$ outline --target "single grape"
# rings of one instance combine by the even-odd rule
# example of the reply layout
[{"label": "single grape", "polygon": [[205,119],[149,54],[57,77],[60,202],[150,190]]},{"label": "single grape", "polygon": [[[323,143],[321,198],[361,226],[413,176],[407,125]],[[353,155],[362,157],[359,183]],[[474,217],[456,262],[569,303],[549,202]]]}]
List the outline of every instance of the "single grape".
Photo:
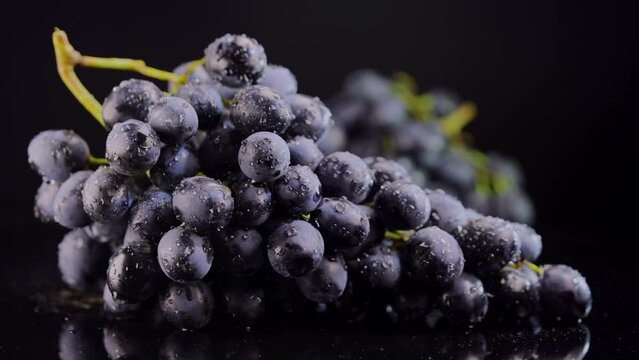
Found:
[{"label": "single grape", "polygon": [[250,325],[258,321],[264,315],[265,311],[264,290],[259,285],[251,281],[244,281],[240,282],[235,282],[223,290],[223,298],[226,315],[232,322],[246,325]]},{"label": "single grape", "polygon": [[156,103],[149,107],[149,111],[146,120],[158,136],[161,141],[167,144],[180,144],[185,142],[193,136],[198,129],[198,116],[195,110],[188,101],[179,97],[173,96],[161,97]]},{"label": "single grape", "polygon": [[280,65],[268,64],[263,73],[261,78],[258,80],[258,84],[264,86],[271,88],[283,96],[291,95],[297,93],[298,85],[295,75],[287,68]]},{"label": "single grape", "polygon": [[138,175],[143,174],[153,166],[157,162],[160,155],[160,142],[157,135],[150,125],[141,121],[132,119],[114,125],[106,140],[106,158],[113,169],[119,173],[126,175]]},{"label": "single grape", "polygon": [[539,290],[543,311],[561,317],[574,318],[581,319],[587,317],[591,310],[592,306],[592,294],[586,279],[576,270],[566,265],[544,265],[543,272],[539,280]]},{"label": "single grape", "polygon": [[171,194],[157,190],[149,190],[141,197],[131,209],[129,217],[129,224],[125,241],[133,234],[130,233],[135,233],[141,238],[156,243],[158,242],[165,232],[178,224],[174,213]]},{"label": "single grape", "polygon": [[267,248],[268,259],[274,270],[281,275],[285,277],[296,278],[301,276],[318,267],[324,254],[324,242],[321,233],[307,222],[298,220],[283,224],[272,233],[268,241]]},{"label": "single grape", "polygon": [[411,180],[409,173],[402,165],[395,161],[386,159],[382,157],[368,157],[363,159],[368,166],[374,181],[373,186],[368,196],[368,200],[372,201],[382,185],[388,182],[391,182],[399,180],[410,182]]},{"label": "single grape", "polygon": [[400,258],[397,251],[384,244],[380,244],[366,250],[361,256],[349,262],[349,271],[352,267],[352,274],[366,287],[372,289],[389,290],[394,288],[398,283],[401,273],[401,267]]},{"label": "single grape", "polygon": [[245,175],[253,180],[260,182],[267,182],[275,180],[284,174],[290,162],[290,154],[286,142],[276,134],[268,132],[257,132],[242,141],[239,152],[237,157],[240,168]]},{"label": "single grape", "polygon": [[181,226],[172,229],[162,236],[158,246],[158,261],[163,272],[173,281],[183,283],[202,279],[209,271],[212,265],[214,251],[208,239]]},{"label": "single grape", "polygon": [[84,209],[93,221],[100,222],[110,222],[121,218],[126,214],[133,202],[133,185],[130,179],[116,172],[111,167],[101,166],[93,172],[85,182],[81,195]]},{"label": "single grape", "polygon": [[273,183],[273,194],[278,206],[293,215],[301,215],[314,210],[319,204],[321,197],[321,185],[317,177],[310,168],[306,166],[295,165],[287,168],[282,176]]},{"label": "single grape", "polygon": [[327,130],[332,126],[333,122],[332,116],[330,111],[319,98],[300,94],[294,94],[286,98],[295,117],[291,122],[289,127],[286,131],[286,136],[290,138],[298,136],[303,136],[315,141],[322,137]]},{"label": "single grape", "polygon": [[173,191],[177,185],[182,179],[195,176],[200,167],[198,158],[191,148],[188,144],[180,144],[178,145],[165,145],[161,150],[159,159],[150,171],[150,177],[152,182],[161,189],[167,191]]},{"label": "single grape", "polygon": [[331,154],[345,149],[347,142],[347,136],[346,132],[343,127],[337,126],[333,126],[326,131],[326,132],[317,142],[318,147],[323,154]]},{"label": "single grape", "polygon": [[262,183],[257,183],[247,178],[242,178],[234,183],[232,186],[234,201],[234,220],[237,225],[251,227],[263,224],[269,217],[273,211],[272,196],[271,192],[267,185]]},{"label": "single grape", "polygon": [[460,247],[455,239],[450,234],[435,226],[433,226],[416,231],[411,237],[405,254],[408,270],[412,278],[423,284],[436,287],[442,287],[452,284],[462,273],[464,269],[464,256]]},{"label": "single grape", "polygon": [[228,225],[232,217],[234,209],[234,201],[229,188],[214,179],[203,176],[194,176],[196,177],[186,178],[180,182],[173,193],[173,206],[176,217],[178,220],[185,223],[186,227],[198,233],[204,234],[214,231],[219,231]]},{"label": "single grape", "polygon": [[342,295],[346,287],[348,276],[343,259],[339,256],[332,258],[325,258],[320,262],[319,266],[301,277],[297,278],[296,282],[300,290],[305,297],[312,301],[320,303],[326,303],[334,301]]},{"label": "single grape", "polygon": [[458,237],[459,243],[464,253],[467,268],[477,274],[482,276],[496,273],[505,266],[517,260],[520,254],[520,242],[517,234],[510,224],[500,219],[489,217],[485,217],[469,222],[467,225],[460,233]]},{"label": "single grape", "polygon": [[454,234],[460,231],[464,227],[466,226],[469,220],[466,210],[460,201],[453,197],[438,189],[439,190],[425,190],[431,205],[431,212],[429,222],[428,220],[429,225],[437,226],[448,233]]},{"label": "single grape", "polygon": [[382,241],[385,234],[385,226],[381,220],[378,213],[371,207],[364,205],[356,205],[367,217],[369,221],[369,232],[363,242],[357,246],[341,250],[341,253],[347,261],[357,258],[365,250],[369,247]]},{"label": "single grape", "polygon": [[407,286],[403,286],[401,282],[398,291],[394,296],[391,304],[393,309],[397,313],[398,321],[405,323],[423,324],[432,308],[432,299],[429,291],[422,288],[418,288]]},{"label": "single grape", "polygon": [[68,179],[63,182],[54,199],[53,204],[53,216],[55,221],[62,226],[72,229],[84,226],[89,224],[91,220],[83,208],[81,193],[85,182],[92,172],[88,170],[73,173]]},{"label": "single grape", "polygon": [[375,197],[375,209],[380,213],[382,221],[391,229],[417,229],[423,226],[427,221],[430,215],[431,209],[430,202],[425,192],[418,186],[409,182],[398,180],[399,181],[388,182],[381,186],[380,190]]},{"label": "single grape", "polygon": [[231,173],[239,169],[237,159],[241,141],[242,139],[240,135],[235,129],[218,129],[210,131],[208,135],[199,148],[198,153],[198,158],[202,171],[208,176],[215,178],[226,178]]},{"label": "single grape", "polygon": [[368,69],[363,69],[354,72],[347,77],[344,83],[344,93],[349,96],[363,99],[369,101],[375,101],[379,99],[388,97],[391,93],[391,86],[390,81],[375,71]]},{"label": "single grape", "polygon": [[126,303],[139,303],[145,301],[155,294],[160,284],[162,273],[153,250],[150,245],[143,242],[139,242],[121,248],[110,257],[107,273],[107,284],[115,301]]},{"label": "single grape", "polygon": [[218,38],[204,50],[205,60],[204,67],[213,79],[219,81],[225,85],[233,87],[241,87],[246,85],[255,84],[261,77],[267,66],[267,58],[264,49],[256,40],[245,35],[227,34]]},{"label": "single grape", "polygon": [[315,225],[319,230],[324,240],[326,247],[332,249],[348,249],[359,245],[365,240],[369,233],[370,229],[370,225],[368,217],[362,209],[345,198],[323,198],[317,207],[311,214],[311,223]]},{"label": "single grape", "polygon": [[202,282],[192,282],[187,284],[171,283],[164,289],[160,293],[159,301],[161,311],[167,321],[181,329],[197,330],[208,324],[212,316],[214,304],[214,298],[209,286]]},{"label": "single grape", "polygon": [[319,164],[316,169],[316,173],[323,187],[324,196],[338,197],[343,196],[355,203],[359,203],[365,200],[373,185],[373,178],[365,162],[359,157],[349,152],[335,152],[325,157]]},{"label": "single grape", "polygon": [[583,324],[575,326],[560,326],[543,329],[535,338],[536,347],[531,358],[538,359],[569,359],[580,360],[586,358],[591,346],[591,335],[587,326]]},{"label": "single grape", "polygon": [[84,228],[91,239],[100,243],[110,243],[113,245],[118,245],[122,243],[128,226],[128,218],[123,218],[107,223],[94,222]]},{"label": "single grape", "polygon": [[471,274],[464,273],[440,294],[440,308],[443,313],[452,320],[457,321],[475,323],[481,322],[487,313],[488,307],[488,295],[484,292],[484,288],[481,280]]},{"label": "single grape", "polygon": [[30,142],[27,149],[28,155],[28,162],[35,171],[46,180],[61,182],[67,179],[71,173],[88,167],[89,152],[89,148],[86,142],[72,130],[46,130],[35,136]]},{"label": "single grape", "polygon": [[252,275],[261,269],[266,261],[266,253],[263,239],[259,232],[253,229],[232,228],[228,228],[220,234],[216,234],[216,238],[213,242],[216,256],[214,267],[218,272],[237,277],[243,277]]},{"label": "single grape", "polygon": [[516,222],[529,224],[534,221],[535,215],[534,204],[530,198],[523,189],[514,187],[493,198],[492,199],[492,204],[493,212],[496,216]]},{"label": "single grape", "polygon": [[78,228],[66,234],[58,246],[58,267],[64,282],[73,289],[81,291],[86,290],[93,285],[102,277],[110,255],[109,247],[92,240],[83,228]]},{"label": "single grape", "polygon": [[521,259],[530,261],[534,262],[538,259],[541,254],[542,250],[542,239],[540,235],[536,233],[534,229],[527,225],[523,224],[515,223],[510,224],[518,235],[521,245]]},{"label": "single grape", "polygon": [[188,82],[179,89],[177,96],[187,101],[193,108],[197,114],[199,130],[212,130],[219,124],[223,116],[224,110],[222,99],[216,88],[209,83],[202,83]]},{"label": "single grape", "polygon": [[105,285],[103,291],[103,299],[104,303],[103,308],[105,312],[111,316],[118,318],[127,318],[135,316],[140,310],[143,304],[137,303],[128,303],[120,302],[114,299],[112,294],[107,285]]},{"label": "single grape", "polygon": [[539,288],[537,283],[532,281],[521,271],[517,269],[506,267],[499,271],[492,287],[491,292],[494,297],[494,302],[496,306],[502,312],[520,318],[525,318],[536,314],[539,309]]},{"label": "single grape", "polygon": [[263,86],[249,86],[239,91],[234,97],[231,106],[230,118],[236,129],[246,136],[257,132],[264,131],[273,132],[277,134],[283,134],[290,125],[295,116],[292,111],[290,106],[283,97],[273,90]]},{"label": "single grape", "polygon": [[60,188],[60,183],[44,180],[36,192],[34,204],[34,215],[41,223],[48,223],[54,221],[54,200],[57,193]]},{"label": "single grape", "polygon": [[303,165],[307,166],[314,171],[324,156],[317,146],[315,142],[305,137],[297,136],[287,142],[289,148],[291,165]]},{"label": "single grape", "polygon": [[114,125],[131,119],[146,119],[149,107],[160,99],[162,92],[156,85],[149,81],[137,79],[129,79],[122,82],[114,88],[104,101],[102,105],[102,117],[108,130],[112,129]]}]

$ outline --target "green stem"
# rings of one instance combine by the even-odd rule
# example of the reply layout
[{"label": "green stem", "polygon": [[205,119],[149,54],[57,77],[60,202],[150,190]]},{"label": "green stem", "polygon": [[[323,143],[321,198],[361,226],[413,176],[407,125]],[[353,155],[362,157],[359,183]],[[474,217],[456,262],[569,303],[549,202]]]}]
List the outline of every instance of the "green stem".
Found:
[{"label": "green stem", "polygon": [[303,220],[308,222],[310,219],[310,214],[302,214],[301,216]]},{"label": "green stem", "polygon": [[543,272],[543,269],[530,261],[524,260],[524,264],[527,266],[532,270],[539,276],[542,276]]},{"label": "green stem", "polygon": [[88,160],[90,165],[94,165],[99,166],[103,165],[107,165],[110,163],[104,158],[100,158],[89,155],[89,159]]},{"label": "green stem", "polygon": [[182,84],[186,83],[189,75],[199,66],[204,64],[204,58],[199,59],[188,62],[186,67],[184,73],[180,74],[180,79],[177,81],[172,81],[171,84],[170,92],[173,94],[177,93],[179,89]]},{"label": "green stem", "polygon": [[410,238],[414,233],[414,231],[408,231],[396,230],[394,231],[386,230],[384,236],[386,238],[393,241],[394,242],[399,242],[404,243],[408,242]]},{"label": "green stem", "polygon": [[169,81],[180,82],[182,78],[181,76],[173,73],[148,66],[143,60],[123,58],[108,58],[88,56],[81,56],[79,60],[78,65],[92,68],[118,70],[137,72],[145,76],[162,81]]},{"label": "green stem", "polygon": [[477,111],[476,105],[471,102],[464,102],[456,109],[441,120],[440,125],[443,133],[449,138],[456,136],[461,133],[461,130],[475,118]]}]

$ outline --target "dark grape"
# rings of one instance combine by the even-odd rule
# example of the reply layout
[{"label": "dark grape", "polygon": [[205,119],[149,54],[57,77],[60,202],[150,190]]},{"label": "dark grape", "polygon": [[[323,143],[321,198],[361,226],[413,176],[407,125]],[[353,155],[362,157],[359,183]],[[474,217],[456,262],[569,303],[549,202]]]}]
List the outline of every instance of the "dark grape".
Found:
[{"label": "dark grape", "polygon": [[447,232],[453,234],[460,231],[469,221],[466,210],[460,201],[453,197],[438,189],[439,190],[425,190],[431,205],[431,212],[429,222],[430,225],[438,226],[438,227]]},{"label": "dark grape", "polygon": [[344,91],[347,95],[365,99],[365,100],[372,101],[387,97],[390,93],[390,82],[374,70],[367,69],[363,69],[354,72],[348,76],[344,83]]},{"label": "dark grape", "polygon": [[277,204],[284,210],[293,215],[301,215],[314,210],[319,204],[321,197],[321,185],[318,178],[308,166],[295,165],[287,168],[282,176],[273,183],[273,194]]},{"label": "dark grape", "polygon": [[168,321],[175,326],[181,329],[197,330],[208,324],[213,313],[214,301],[212,293],[208,285],[202,282],[192,282],[187,284],[171,283],[161,291],[159,299],[161,312]]},{"label": "dark grape", "polygon": [[149,81],[137,79],[129,79],[122,82],[114,88],[104,101],[102,105],[102,117],[108,130],[113,128],[115,124],[132,119],[146,119],[149,107],[160,99],[162,92],[156,85]]},{"label": "dark grape", "polygon": [[66,180],[62,184],[55,197],[53,203],[53,216],[55,221],[62,226],[72,229],[87,225],[92,221],[83,208],[81,193],[84,185],[86,181],[93,172],[86,170],[74,173]]},{"label": "dark grape", "polygon": [[36,193],[34,204],[34,216],[43,223],[48,223],[54,221],[54,199],[60,187],[60,183],[49,181],[43,181]]},{"label": "dark grape", "polygon": [[296,78],[292,72],[287,68],[283,66],[271,64],[268,64],[258,82],[259,84],[270,88],[276,91],[282,96],[291,95],[297,93],[298,85]]},{"label": "dark grape", "polygon": [[270,132],[257,132],[242,141],[237,159],[240,167],[245,176],[259,182],[267,182],[272,181],[282,176],[284,172],[290,164],[290,154],[286,142],[279,136]]},{"label": "dark grape", "polygon": [[475,323],[481,322],[487,313],[488,307],[488,297],[484,290],[482,282],[475,276],[464,272],[460,277],[455,280],[453,284],[441,293],[440,302],[440,308],[445,315],[455,321]]},{"label": "dark grape", "polygon": [[590,313],[592,306],[592,293],[586,280],[577,270],[565,265],[544,265],[543,272],[539,280],[539,290],[543,311],[560,317],[575,318],[581,319],[586,317]]},{"label": "dark grape", "polygon": [[195,176],[200,167],[198,158],[189,145],[185,144],[167,145],[162,147],[159,158],[155,165],[150,169],[150,177],[152,182],[161,189],[165,191],[173,191],[179,182],[185,178]]},{"label": "dark grape", "polygon": [[108,261],[110,253],[108,246],[94,241],[90,238],[83,228],[78,228],[66,234],[58,246],[58,267],[62,276],[63,281],[70,287],[76,290],[86,290],[91,286],[95,284],[97,280],[103,277],[104,271]]},{"label": "dark grape", "polygon": [[94,222],[87,226],[85,229],[87,233],[93,240],[101,243],[121,244],[124,238],[128,224],[128,218],[123,218],[107,223]]},{"label": "dark grape", "polygon": [[334,301],[342,295],[346,287],[348,276],[343,259],[338,256],[334,258],[325,258],[320,262],[319,266],[301,277],[296,279],[297,285],[304,296],[310,300],[320,303],[326,303]]},{"label": "dark grape", "polygon": [[177,227],[170,230],[162,236],[158,246],[158,261],[163,272],[173,281],[183,283],[202,279],[209,271],[212,264],[214,252],[208,238],[199,235],[183,227]]},{"label": "dark grape", "polygon": [[241,141],[242,139],[239,133],[233,129],[217,129],[209,132],[208,135],[199,148],[198,153],[199,162],[202,170],[206,175],[215,178],[226,178],[231,173],[239,169],[237,159]]},{"label": "dark grape", "polygon": [[226,274],[239,277],[249,276],[254,274],[262,268],[266,261],[266,253],[263,239],[260,233],[253,229],[227,228],[225,231],[217,235],[214,241],[215,259],[214,267],[220,272]]},{"label": "dark grape", "polygon": [[290,105],[295,118],[291,122],[289,127],[286,131],[286,135],[290,138],[297,136],[304,136],[316,142],[332,125],[333,121],[330,110],[323,104],[319,98],[300,94],[295,94],[287,97],[286,99]]},{"label": "dark grape", "polygon": [[177,224],[176,218],[174,213],[171,194],[161,191],[153,190],[149,190],[140,198],[132,208],[129,217],[129,226],[127,230],[127,238],[135,233],[140,238],[156,243],[158,242],[164,233]]},{"label": "dark grape", "polygon": [[209,83],[201,83],[189,82],[178,89],[177,96],[187,101],[193,108],[197,114],[199,130],[212,130],[219,124],[223,116],[224,108],[221,96],[214,87]]},{"label": "dark grape", "polygon": [[256,40],[245,35],[227,34],[218,38],[205,49],[205,61],[204,66],[214,80],[220,81],[223,84],[232,87],[239,87],[251,84],[255,84],[261,77],[267,66],[267,59],[264,49]]},{"label": "dark grape", "polygon": [[440,287],[452,284],[462,273],[464,269],[464,257],[462,251],[457,242],[451,235],[436,226],[433,226],[416,231],[411,237],[405,254],[407,262],[407,266],[411,276],[417,281],[426,285]]},{"label": "dark grape", "polygon": [[107,138],[106,145],[106,157],[114,171],[126,175],[138,175],[142,174],[151,168],[157,161],[160,155],[160,143],[157,135],[150,125],[141,121],[132,119],[114,125]]},{"label": "dark grape", "polygon": [[223,290],[223,297],[226,315],[234,322],[247,325],[254,323],[262,317],[265,311],[264,290],[252,281],[243,281],[241,282],[235,282]]},{"label": "dark grape", "polygon": [[352,272],[367,288],[387,290],[394,288],[400,279],[401,271],[401,267],[400,258],[397,251],[384,244],[380,244],[367,250],[358,258],[349,262],[349,271],[352,266]]},{"label": "dark grape", "polygon": [[338,126],[334,126],[328,129],[325,134],[317,141],[317,145],[320,150],[323,154],[331,154],[340,151],[344,150],[346,146],[347,136],[344,129]]},{"label": "dark grape", "polygon": [[72,172],[86,168],[88,164],[89,154],[89,148],[86,142],[72,130],[48,130],[40,133],[31,140],[28,146],[28,161],[32,168],[45,179],[50,181],[61,182],[67,179]]},{"label": "dark grape", "polygon": [[326,247],[332,249],[348,249],[359,245],[365,240],[369,233],[370,229],[370,225],[368,217],[362,209],[345,198],[323,198],[317,207],[311,214],[311,221],[319,230],[324,240]]},{"label": "dark grape", "polygon": [[404,103],[399,99],[393,96],[389,96],[373,103],[370,110],[369,119],[370,124],[375,126],[386,127],[399,124],[407,120],[407,112]]},{"label": "dark grape", "polygon": [[540,235],[536,233],[534,229],[529,226],[524,224],[512,223],[511,225],[512,227],[518,235],[520,241],[521,247],[521,259],[530,261],[534,262],[538,259],[541,254],[542,250],[542,239]]},{"label": "dark grape", "polygon": [[198,129],[198,116],[193,106],[186,100],[180,97],[172,96],[167,96],[160,99],[154,104],[150,106],[146,120],[158,136],[161,141],[167,144],[177,144],[184,143],[194,135]]},{"label": "dark grape", "polygon": [[128,245],[123,247],[113,254],[109,260],[109,264],[107,272],[107,284],[115,301],[127,303],[139,303],[146,300],[155,294],[160,283],[161,279],[161,270],[154,252],[148,244],[142,243]]},{"label": "dark grape", "polygon": [[506,267],[499,271],[494,281],[495,285],[491,292],[494,296],[494,300],[495,304],[502,312],[515,317],[523,318],[535,315],[539,309],[539,292],[537,283],[532,281],[520,270]]},{"label": "dark grape", "polygon": [[368,157],[363,159],[370,169],[374,182],[373,186],[368,196],[368,200],[372,201],[382,185],[388,182],[392,182],[398,180],[406,181],[410,182],[411,181],[409,173],[402,165],[395,161],[386,159],[382,157]]},{"label": "dark grape", "polygon": [[234,183],[232,187],[234,199],[234,220],[237,225],[251,227],[263,224],[269,217],[273,211],[272,196],[271,192],[267,185],[262,183],[257,183],[247,178],[243,178]]},{"label": "dark grape", "polygon": [[119,318],[126,318],[136,316],[142,306],[142,304],[138,303],[128,303],[120,302],[114,299],[110,290],[106,284],[103,289],[103,299],[104,303],[103,308],[105,312],[114,317]]},{"label": "dark grape", "polygon": [[102,166],[92,173],[86,181],[81,194],[84,209],[94,222],[110,222],[121,218],[126,214],[133,202],[133,193],[134,187],[130,179],[116,172],[109,167]]},{"label": "dark grape", "polygon": [[230,189],[216,180],[202,176],[194,176],[196,177],[186,178],[180,182],[173,193],[173,206],[176,217],[178,220],[185,223],[186,227],[203,234],[213,231],[219,231],[228,225],[232,217],[234,209],[234,202]]},{"label": "dark grape", "polygon": [[289,148],[291,165],[303,165],[308,166],[314,172],[318,165],[325,155],[320,151],[315,142],[305,137],[298,136],[288,141],[287,144]]},{"label": "dark grape", "polygon": [[295,116],[292,111],[290,106],[283,97],[273,90],[263,86],[249,86],[239,91],[234,97],[231,106],[230,118],[236,129],[245,135],[249,135],[257,132],[264,131],[273,132],[277,134],[282,134],[288,128]]},{"label": "dark grape", "polygon": [[321,162],[316,169],[316,173],[323,187],[324,196],[328,196],[337,197],[344,196],[355,203],[359,203],[365,200],[373,185],[373,178],[365,162],[359,157],[349,152],[336,152],[326,156]]},{"label": "dark grape", "polygon": [[423,226],[427,221],[430,215],[431,209],[430,202],[425,192],[418,186],[409,182],[398,180],[399,181],[388,182],[381,186],[380,190],[375,197],[375,208],[381,215],[382,220],[390,229],[417,229]]},{"label": "dark grape", "polygon": [[270,235],[267,246],[267,250],[268,258],[274,270],[281,275],[285,277],[297,278],[316,268],[320,263],[324,254],[324,242],[321,233],[307,222],[298,220],[283,224]]}]

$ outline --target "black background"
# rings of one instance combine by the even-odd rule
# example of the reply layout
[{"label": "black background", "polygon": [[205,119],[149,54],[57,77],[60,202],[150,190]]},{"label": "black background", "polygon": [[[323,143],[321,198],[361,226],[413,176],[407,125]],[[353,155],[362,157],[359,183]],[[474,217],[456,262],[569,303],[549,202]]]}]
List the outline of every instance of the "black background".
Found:
[{"label": "black background", "polygon": [[[356,1],[281,2],[212,1],[190,4],[87,2],[83,5],[17,3],[14,10],[3,9],[0,47],[2,103],[1,119],[2,173],[0,273],[3,320],[18,347],[43,342],[55,348],[56,332],[19,345],[24,332],[39,327],[37,316],[26,325],[19,310],[35,287],[56,278],[55,247],[64,230],[39,224],[32,218],[32,199],[40,180],[28,167],[25,151],[30,137],[47,128],[73,128],[88,140],[95,155],[102,155],[105,133],[71,96],[57,76],[50,39],[54,25],[67,31],[74,46],[87,55],[144,58],[150,65],[169,70],[182,61],[198,58],[207,44],[226,32],[246,33],[258,39],[266,49],[270,62],[286,65],[297,75],[301,92],[327,98],[338,90],[345,75],[358,68],[369,67],[389,73],[399,69],[414,75],[422,86],[447,85],[478,105],[479,117],[470,127],[479,148],[511,154],[522,162],[538,213],[537,226],[545,238],[544,262],[566,262],[580,269],[590,281],[596,302],[591,320],[594,353],[632,348],[638,312],[633,300],[639,273],[635,264],[636,218],[636,141],[639,20],[639,3],[632,0],[599,2],[529,1],[450,1],[446,2]],[[81,69],[79,75],[99,100],[117,83],[131,74]],[[13,346],[0,340],[2,352]]]}]

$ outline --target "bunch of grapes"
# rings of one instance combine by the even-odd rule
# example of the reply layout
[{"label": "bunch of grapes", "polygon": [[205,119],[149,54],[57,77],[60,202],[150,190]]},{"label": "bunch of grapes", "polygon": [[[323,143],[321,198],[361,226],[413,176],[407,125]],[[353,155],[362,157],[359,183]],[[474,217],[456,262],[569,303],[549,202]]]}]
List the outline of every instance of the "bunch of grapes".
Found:
[{"label": "bunch of grapes", "polygon": [[520,166],[515,160],[496,153],[483,153],[470,146],[472,138],[461,130],[476,116],[476,106],[468,101],[462,102],[457,94],[447,89],[435,88],[420,94],[414,79],[405,73],[398,73],[389,79],[371,70],[358,70],[347,77],[342,89],[329,103],[337,126],[319,143],[320,149],[326,152],[347,150],[364,157],[379,155],[399,161],[409,171],[414,182],[423,187],[440,188],[462,200],[467,205],[485,214],[531,225],[534,219],[534,207],[524,188],[524,176]]},{"label": "bunch of grapes", "polygon": [[[138,60],[83,56],[72,47],[63,31],[55,30],[53,37],[60,76],[70,90],[107,130],[105,159],[92,156],[87,143],[72,130],[46,130],[35,136],[28,146],[29,164],[44,179],[35,199],[35,216],[43,222],[54,222],[70,230],[58,245],[58,263],[62,278],[69,287],[84,292],[102,286],[105,313],[117,318],[140,315],[150,310],[159,312],[164,320],[183,330],[205,327],[215,314],[242,323],[254,323],[270,311],[296,314],[318,303],[314,309],[339,314],[338,318],[357,320],[380,309],[396,320],[423,322],[434,313],[453,323],[480,323],[490,310],[496,317],[523,319],[539,315],[576,319],[587,317],[591,307],[591,294],[585,278],[566,265],[534,265],[542,250],[541,238],[530,226],[480,214],[441,189],[423,188],[400,162],[376,156],[361,157],[347,151],[321,152],[317,142],[327,137],[334,122],[331,111],[318,98],[297,93],[297,80],[286,67],[269,64],[263,47],[249,36],[227,34],[215,40],[204,50],[204,58],[183,64],[170,73],[153,68]],[[169,82],[166,93],[147,80],[129,79],[117,85],[100,105],[74,74],[75,66],[124,69]],[[373,83],[358,89],[362,92],[376,91]]]}]

